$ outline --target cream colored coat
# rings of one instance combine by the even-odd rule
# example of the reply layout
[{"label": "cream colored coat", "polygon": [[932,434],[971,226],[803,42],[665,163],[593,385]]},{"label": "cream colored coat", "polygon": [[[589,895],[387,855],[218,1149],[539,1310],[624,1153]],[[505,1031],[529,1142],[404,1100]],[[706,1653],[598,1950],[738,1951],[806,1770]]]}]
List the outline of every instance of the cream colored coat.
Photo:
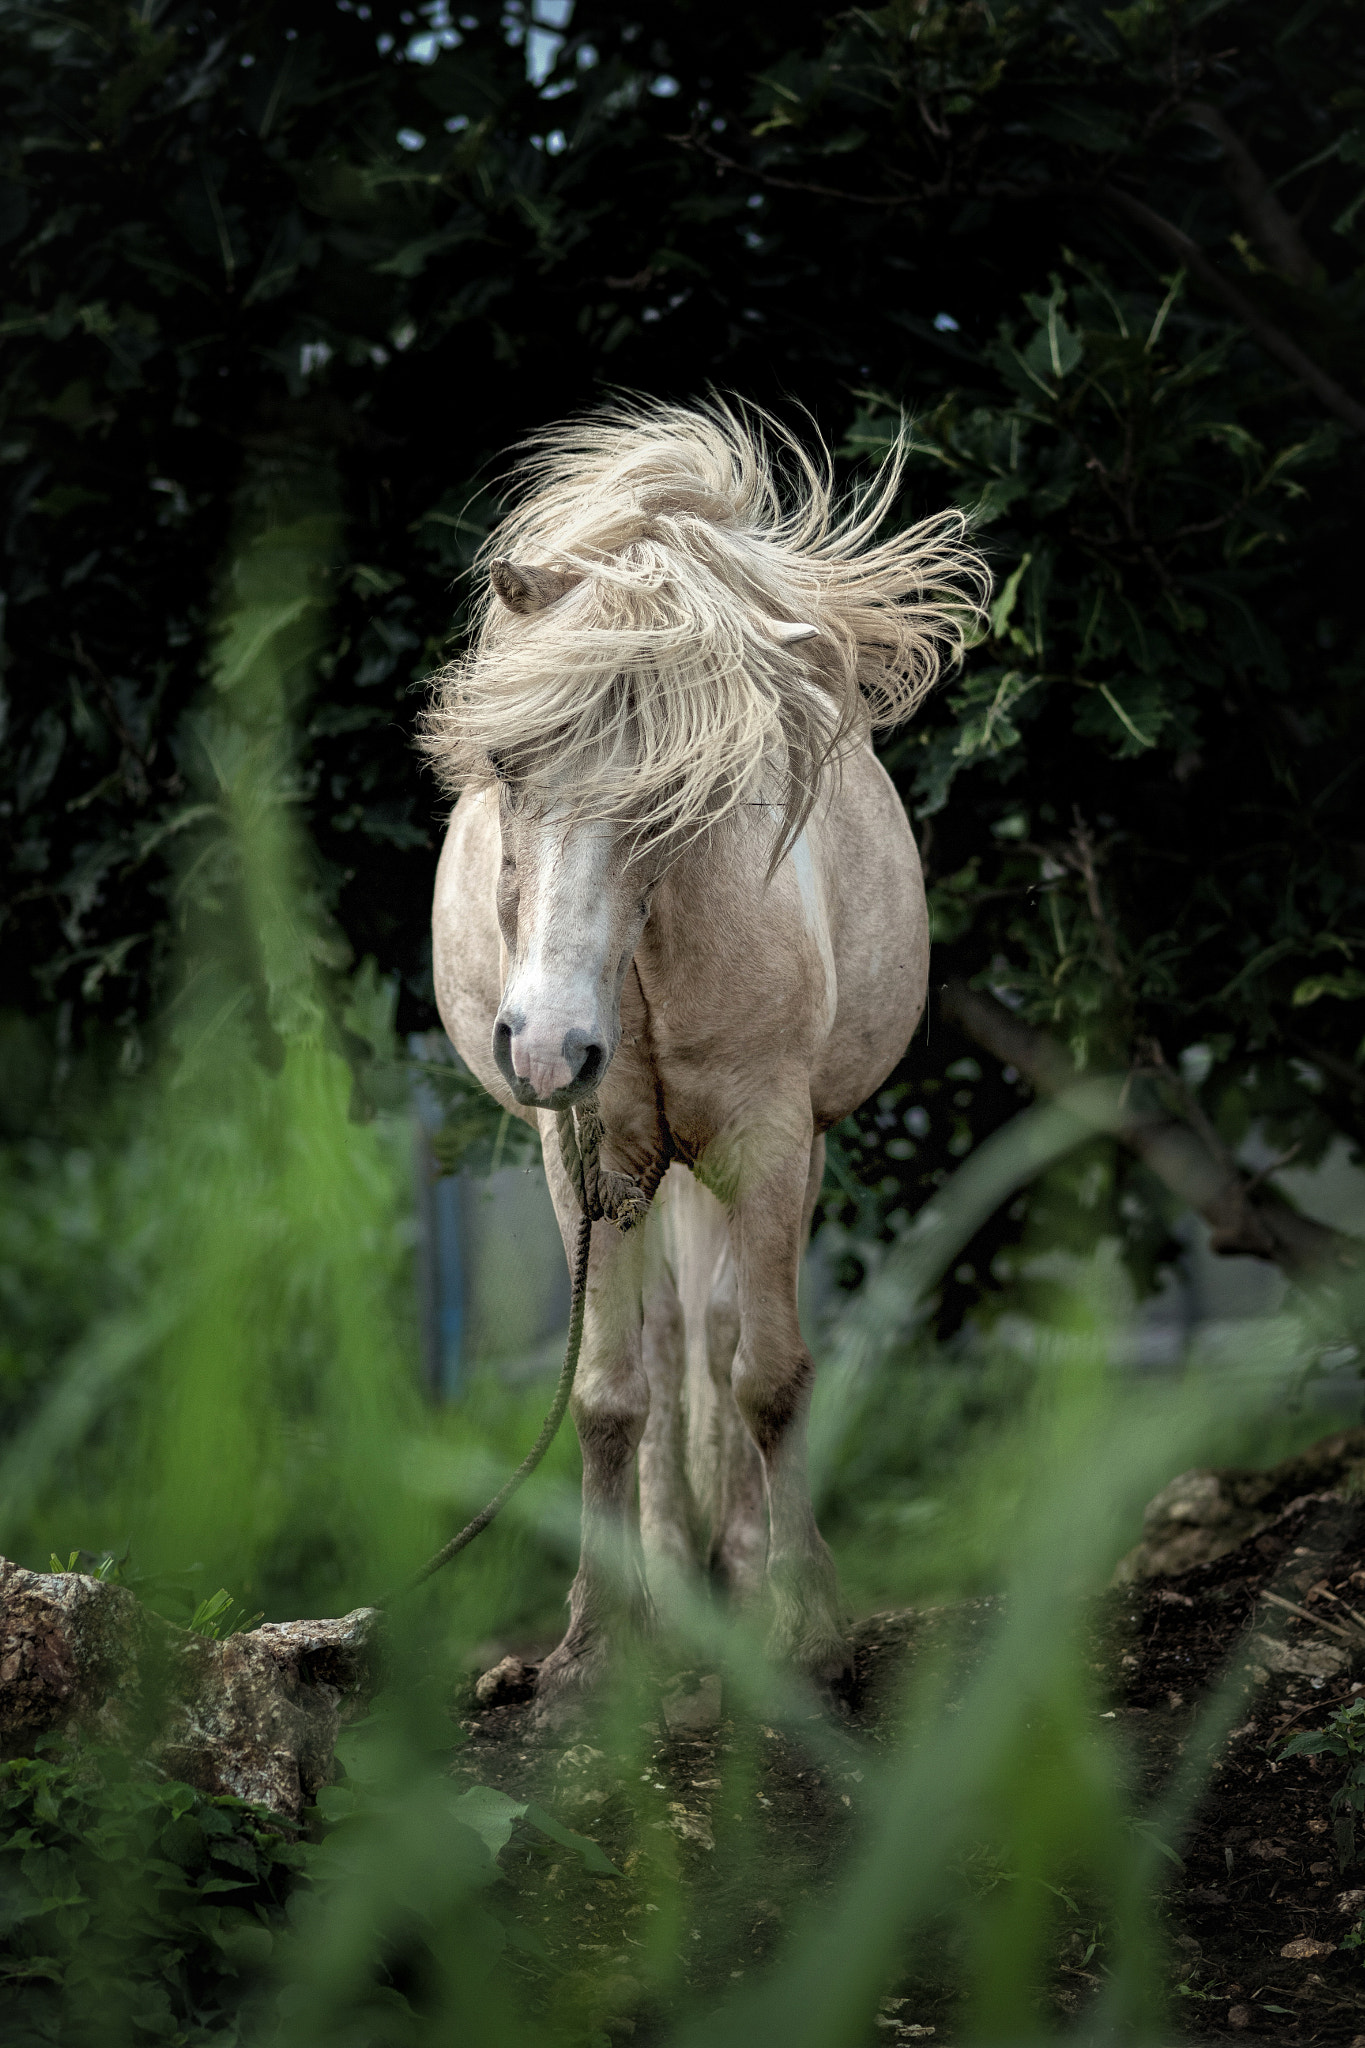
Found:
[{"label": "cream colored coat", "polygon": [[606,1061],[597,1078],[607,1164],[645,1174],[666,1128],[676,1155],[645,1228],[625,1236],[606,1223],[594,1228],[582,1356],[572,1410],[583,1450],[583,1538],[566,1636],[540,1673],[543,1701],[592,1682],[614,1638],[671,1598],[680,1579],[708,1569],[738,1594],[770,1598],[775,1648],[815,1674],[835,1678],[848,1656],[833,1565],[815,1524],[806,1469],[805,1429],[813,1366],[797,1322],[797,1272],[823,1170],[823,1132],[866,1100],[899,1061],[924,1007],[929,923],[918,857],[900,799],[865,745],[824,776],[819,800],[795,846],[768,880],[772,815],[754,806],[643,879],[617,829],[520,809],[505,788],[467,792],[450,821],[437,879],[433,929],[436,996],[451,1042],[496,1101],[541,1129],[546,1171],[567,1248],[576,1232],[577,1212],[558,1157],[551,1098],[572,1099],[575,1060]]}]

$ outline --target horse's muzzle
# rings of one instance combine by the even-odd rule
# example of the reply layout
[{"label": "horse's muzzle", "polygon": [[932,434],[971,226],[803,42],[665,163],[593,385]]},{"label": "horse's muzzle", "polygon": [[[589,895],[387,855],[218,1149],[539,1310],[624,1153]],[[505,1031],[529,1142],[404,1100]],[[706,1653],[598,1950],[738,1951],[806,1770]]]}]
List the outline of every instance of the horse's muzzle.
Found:
[{"label": "horse's muzzle", "polygon": [[533,1030],[520,1015],[499,1013],[493,1032],[493,1057],[516,1100],[524,1106],[554,1110],[566,1108],[597,1088],[612,1058],[609,1050],[594,1034],[575,1027],[564,1033],[558,1044]]}]

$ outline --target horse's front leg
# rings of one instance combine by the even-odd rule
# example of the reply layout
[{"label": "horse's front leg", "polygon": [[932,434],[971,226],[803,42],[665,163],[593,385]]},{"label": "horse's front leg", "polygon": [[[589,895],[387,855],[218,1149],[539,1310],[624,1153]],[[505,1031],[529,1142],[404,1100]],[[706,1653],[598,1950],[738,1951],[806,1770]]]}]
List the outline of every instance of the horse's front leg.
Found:
[{"label": "horse's front leg", "polygon": [[773,1611],[773,1653],[826,1680],[840,1678],[848,1668],[849,1654],[835,1567],[815,1521],[807,1464],[807,1420],[815,1367],[798,1326],[797,1293],[800,1261],[823,1172],[824,1139],[813,1139],[808,1119],[797,1132],[765,1130],[747,1143],[731,1214],[740,1328],[732,1378],[736,1402],[762,1459],[769,1517],[767,1576]]},{"label": "horse's front leg", "polygon": [[[592,1689],[608,1667],[613,1645],[641,1629],[650,1616],[635,1499],[635,1461],[649,1411],[649,1389],[642,1357],[642,1286],[645,1262],[644,1228],[625,1235],[611,1223],[599,1222],[593,1227],[582,1343],[570,1410],[579,1436],[583,1466],[580,1564],[569,1595],[569,1623],[563,1639],[541,1666],[536,1697],[544,1704]],[[561,1165],[551,1119],[550,1137],[543,1147],[549,1183],[571,1267],[581,1214]]]}]

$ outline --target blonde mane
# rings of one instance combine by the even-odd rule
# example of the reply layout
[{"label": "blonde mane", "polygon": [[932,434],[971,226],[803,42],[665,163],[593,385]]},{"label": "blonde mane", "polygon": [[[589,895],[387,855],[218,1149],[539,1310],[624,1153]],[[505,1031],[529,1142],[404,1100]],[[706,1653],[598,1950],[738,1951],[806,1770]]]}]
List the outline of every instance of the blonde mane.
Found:
[{"label": "blonde mane", "polygon": [[[421,742],[447,787],[471,786],[495,772],[586,817],[620,819],[651,839],[683,843],[749,801],[769,801],[782,816],[773,862],[794,842],[815,801],[822,773],[873,731],[907,719],[937,680],[945,657],[956,662],[990,589],[989,571],[965,540],[966,516],[949,511],[877,541],[900,490],[906,452],[903,432],[869,485],[838,501],[826,446],[813,458],[784,426],[757,410],[715,400],[697,407],[621,401],[538,435],[514,475],[523,496],[482,548],[476,570],[502,559],[543,572],[537,587],[562,594],[533,612],[512,612],[485,582],[469,650],[439,673]],[[773,629],[802,622],[815,636],[784,645]]]}]

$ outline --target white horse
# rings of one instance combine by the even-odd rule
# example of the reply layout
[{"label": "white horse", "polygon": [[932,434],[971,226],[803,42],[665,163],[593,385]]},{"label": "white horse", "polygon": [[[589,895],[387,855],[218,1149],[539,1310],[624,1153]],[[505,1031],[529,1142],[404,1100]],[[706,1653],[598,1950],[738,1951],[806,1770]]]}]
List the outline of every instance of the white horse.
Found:
[{"label": "white horse", "polygon": [[548,1181],[570,1257],[579,1215],[556,1145],[556,1112],[595,1090],[604,1124],[603,1162],[643,1180],[671,1160],[647,1225],[627,1235],[604,1223],[593,1234],[582,1353],[572,1408],[584,1461],[582,1540],[567,1632],[538,1675],[542,1703],[592,1685],[615,1638],[704,1565],[739,1596],[768,1593],[774,1650],[827,1681],[847,1667],[836,1571],[814,1521],[804,1433],[814,1366],[797,1322],[797,1273],[824,1167],[824,1132],[880,1086],[905,1050],[925,1003],[930,934],[918,855],[900,800],[868,744],[871,730],[906,717],[935,681],[944,648],[957,657],[989,583],[954,514],[875,540],[899,488],[903,451],[896,447],[870,492],[837,507],[825,450],[816,463],[773,421],[715,404],[617,406],[543,435],[521,470],[522,500],[486,546],[490,580],[470,651],[439,676],[425,744],[448,784],[461,788],[437,874],[433,924],[436,997],[450,1039],[495,1100],[541,1130]]}]

